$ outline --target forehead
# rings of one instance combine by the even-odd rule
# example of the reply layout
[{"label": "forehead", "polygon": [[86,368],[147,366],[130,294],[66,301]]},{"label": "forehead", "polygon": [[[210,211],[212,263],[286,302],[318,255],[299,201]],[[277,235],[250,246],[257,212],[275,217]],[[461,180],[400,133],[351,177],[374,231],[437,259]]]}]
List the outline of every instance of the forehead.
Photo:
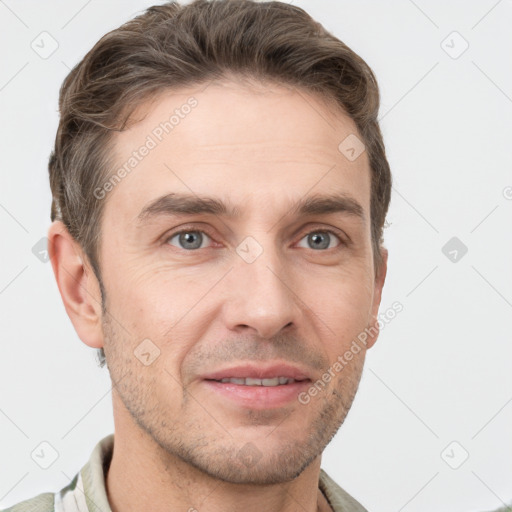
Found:
[{"label": "forehead", "polygon": [[112,172],[122,175],[108,191],[105,217],[115,216],[127,222],[133,222],[147,203],[164,194],[173,192],[218,197],[239,208],[266,206],[267,214],[276,213],[280,202],[289,207],[295,198],[303,198],[309,193],[342,193],[357,197],[365,211],[369,211],[370,191],[370,173],[366,151],[353,161],[340,150],[340,142],[359,136],[354,121],[339,109],[335,109],[318,96],[282,85],[258,83],[250,86],[236,82],[226,81],[178,90],[165,91],[135,111],[129,129],[115,135],[113,149],[116,165]]}]

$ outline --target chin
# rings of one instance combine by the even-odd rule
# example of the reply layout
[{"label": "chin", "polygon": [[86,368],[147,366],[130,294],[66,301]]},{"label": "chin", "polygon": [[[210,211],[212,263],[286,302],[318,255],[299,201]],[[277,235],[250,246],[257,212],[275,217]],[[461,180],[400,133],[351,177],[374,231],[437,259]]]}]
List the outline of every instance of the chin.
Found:
[{"label": "chin", "polygon": [[191,450],[187,453],[181,453],[180,458],[197,469],[215,479],[234,484],[257,485],[269,485],[285,483],[296,479],[321,453],[322,447],[317,440],[309,446],[296,441],[278,446],[270,446],[266,449],[259,449],[252,442],[248,442],[240,448],[224,446],[211,451],[205,446]]}]

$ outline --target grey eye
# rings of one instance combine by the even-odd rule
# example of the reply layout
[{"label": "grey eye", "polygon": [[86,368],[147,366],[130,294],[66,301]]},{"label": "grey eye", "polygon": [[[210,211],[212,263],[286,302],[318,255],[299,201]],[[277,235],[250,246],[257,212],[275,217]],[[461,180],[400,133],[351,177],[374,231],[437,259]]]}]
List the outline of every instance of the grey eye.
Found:
[{"label": "grey eye", "polygon": [[[313,231],[306,236],[301,240],[306,240],[307,245],[306,248],[314,249],[315,250],[319,250],[331,248],[330,245],[333,240],[337,239],[340,241],[339,237],[333,233],[326,231]],[[298,244],[303,247],[305,246]]]},{"label": "grey eye", "polygon": [[[203,247],[203,242],[210,238],[206,234],[201,231],[197,230],[188,230],[177,233],[168,239],[168,242],[182,249],[189,250],[195,250]],[[177,245],[171,242],[173,240],[177,238],[179,244]]]}]

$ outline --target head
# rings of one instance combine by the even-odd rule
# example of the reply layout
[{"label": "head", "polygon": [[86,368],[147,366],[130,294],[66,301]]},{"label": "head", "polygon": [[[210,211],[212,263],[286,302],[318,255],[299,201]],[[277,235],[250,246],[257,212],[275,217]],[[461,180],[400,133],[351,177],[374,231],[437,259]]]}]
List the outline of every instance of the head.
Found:
[{"label": "head", "polygon": [[[233,482],[269,483],[293,479],[320,454],[344,420],[357,390],[366,351],[378,338],[377,315],[388,259],[382,235],[391,192],[391,176],[378,123],[379,93],[375,78],[367,63],[298,7],[278,2],[198,0],[184,6],[174,3],[156,6],[103,37],[65,79],[60,92],[60,123],[49,166],[53,198],[49,236],[52,263],[67,312],[83,342],[101,352],[114,382],[113,396],[116,418],[140,429],[167,452],[218,478]],[[291,365],[304,379],[302,394],[329,371],[330,377],[307,404],[296,399],[271,406],[225,395],[212,380],[236,366],[255,364],[261,368],[275,363]],[[371,333],[351,360],[338,371],[332,367],[368,326]],[[258,463],[244,464],[243,450],[256,450]]]}]

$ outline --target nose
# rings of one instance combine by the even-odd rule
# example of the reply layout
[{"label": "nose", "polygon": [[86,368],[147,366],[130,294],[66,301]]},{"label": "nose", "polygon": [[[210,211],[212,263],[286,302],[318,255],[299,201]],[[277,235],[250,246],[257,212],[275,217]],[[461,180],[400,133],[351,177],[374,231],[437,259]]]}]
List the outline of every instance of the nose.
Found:
[{"label": "nose", "polygon": [[266,248],[251,264],[235,253],[234,258],[234,267],[229,274],[229,280],[224,284],[227,288],[226,297],[223,307],[225,325],[228,329],[241,332],[251,330],[261,337],[267,339],[278,334],[283,330],[297,327],[299,316],[301,312],[299,305],[300,301],[293,291],[292,276],[291,270],[285,270],[285,266],[275,251]]}]

